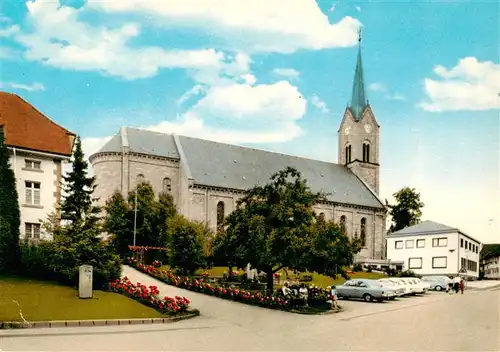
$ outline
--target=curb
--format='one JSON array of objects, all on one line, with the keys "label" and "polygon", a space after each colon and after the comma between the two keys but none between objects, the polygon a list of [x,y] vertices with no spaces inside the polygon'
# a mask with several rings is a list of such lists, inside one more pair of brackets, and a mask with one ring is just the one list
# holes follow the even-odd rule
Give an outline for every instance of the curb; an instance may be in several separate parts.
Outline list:
[{"label": "curb", "polygon": [[64,320],[46,321],[24,322],[0,322],[0,329],[14,329],[37,328],[51,328],[74,327],[111,326],[139,325],[158,324],[165,324],[193,318],[200,315],[199,311],[176,317],[160,318],[136,319],[116,319],[76,320]]}]

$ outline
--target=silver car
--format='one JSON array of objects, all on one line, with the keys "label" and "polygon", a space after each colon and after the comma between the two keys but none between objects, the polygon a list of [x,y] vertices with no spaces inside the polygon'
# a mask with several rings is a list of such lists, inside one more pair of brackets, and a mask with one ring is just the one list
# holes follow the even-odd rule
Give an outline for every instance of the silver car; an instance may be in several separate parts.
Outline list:
[{"label": "silver car", "polygon": [[429,284],[430,286],[429,290],[444,291],[448,291],[449,289],[449,285],[451,281],[448,277],[444,276],[426,276],[421,278],[421,280]]},{"label": "silver car", "polygon": [[368,302],[375,300],[380,301],[378,302],[396,297],[396,291],[387,287],[383,287],[377,280],[359,279],[355,280],[349,280],[344,283],[344,285],[340,285],[336,287],[337,291],[337,297],[347,299],[351,298],[362,299]]}]

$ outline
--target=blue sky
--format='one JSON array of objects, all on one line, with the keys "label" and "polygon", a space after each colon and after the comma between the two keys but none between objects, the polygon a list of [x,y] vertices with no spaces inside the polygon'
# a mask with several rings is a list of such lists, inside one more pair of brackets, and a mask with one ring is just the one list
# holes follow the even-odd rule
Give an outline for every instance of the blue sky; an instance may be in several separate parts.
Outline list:
[{"label": "blue sky", "polygon": [[40,1],[4,0],[0,9],[1,89],[19,94],[58,123],[82,136],[87,153],[94,152],[123,125],[141,127],[251,146],[337,162],[337,130],[351,92],[357,49],[357,29],[363,27],[363,60],[368,97],[381,128],[381,197],[391,199],[391,194],[406,185],[417,188],[425,203],[424,218],[457,227],[485,242],[500,242],[499,137],[499,113],[500,69],[498,53],[499,2],[392,1],[234,0],[97,1],[65,0]]}]

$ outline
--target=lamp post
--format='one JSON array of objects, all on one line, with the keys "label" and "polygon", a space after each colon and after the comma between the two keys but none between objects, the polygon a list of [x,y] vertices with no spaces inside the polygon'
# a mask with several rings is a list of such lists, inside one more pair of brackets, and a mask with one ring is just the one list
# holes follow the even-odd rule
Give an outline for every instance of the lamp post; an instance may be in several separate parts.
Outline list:
[{"label": "lamp post", "polygon": [[134,206],[135,206],[134,211],[134,221],[133,238],[133,245],[135,248],[136,244],[136,236],[137,210],[137,200],[138,186],[138,182],[136,185],[135,195],[135,199]]}]

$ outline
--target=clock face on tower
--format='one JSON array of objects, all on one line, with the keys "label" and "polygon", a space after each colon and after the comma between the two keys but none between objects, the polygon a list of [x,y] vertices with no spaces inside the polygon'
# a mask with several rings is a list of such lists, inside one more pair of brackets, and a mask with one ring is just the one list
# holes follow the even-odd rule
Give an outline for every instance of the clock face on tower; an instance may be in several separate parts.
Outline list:
[{"label": "clock face on tower", "polygon": [[350,134],[351,128],[349,125],[348,127],[346,127],[344,131],[345,135],[349,135]]},{"label": "clock face on tower", "polygon": [[366,132],[367,133],[371,133],[372,129],[372,128],[371,124],[367,123],[364,126],[364,128]]}]

